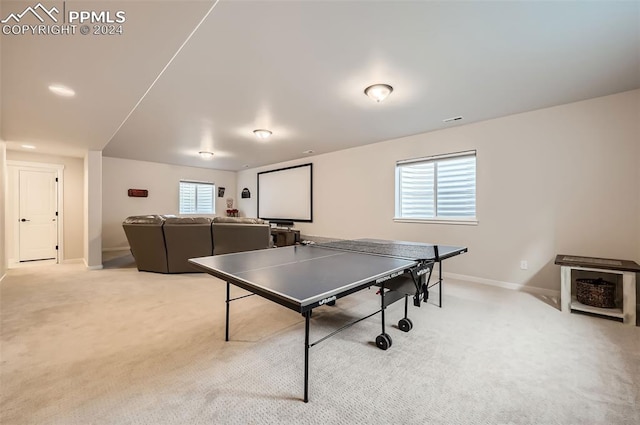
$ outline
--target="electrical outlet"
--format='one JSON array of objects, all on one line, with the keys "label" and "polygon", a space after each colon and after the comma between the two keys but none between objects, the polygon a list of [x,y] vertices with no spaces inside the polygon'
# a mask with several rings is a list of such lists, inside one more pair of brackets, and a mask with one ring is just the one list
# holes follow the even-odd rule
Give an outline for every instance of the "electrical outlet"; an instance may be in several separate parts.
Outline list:
[{"label": "electrical outlet", "polygon": [[528,262],[525,260],[521,260],[520,264],[520,268],[523,270],[527,270],[528,268]]}]

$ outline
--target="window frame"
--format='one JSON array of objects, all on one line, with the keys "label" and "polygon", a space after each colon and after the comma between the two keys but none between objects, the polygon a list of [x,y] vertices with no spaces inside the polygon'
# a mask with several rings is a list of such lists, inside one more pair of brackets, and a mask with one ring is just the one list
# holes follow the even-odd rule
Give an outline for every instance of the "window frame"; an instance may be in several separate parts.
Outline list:
[{"label": "window frame", "polygon": [[[444,154],[440,154],[426,157],[414,158],[396,161],[395,172],[395,184],[394,186],[395,194],[394,217],[393,222],[420,223],[453,224],[458,225],[478,225],[478,203],[477,160],[477,150],[462,151]],[[404,217],[400,216],[400,199],[401,195],[400,184],[400,170],[403,165],[423,163],[436,163],[445,160],[465,156],[473,156],[475,160],[475,216],[471,217],[436,217]],[[437,194],[438,190],[437,183],[437,176],[434,175],[434,210],[437,215]]]},{"label": "window frame", "polygon": [[[206,181],[200,181],[188,179],[179,179],[178,198],[178,213],[181,215],[215,215],[216,207],[216,186],[214,182]],[[195,204],[196,212],[182,212],[182,183],[186,184],[195,185],[196,187],[196,197]],[[211,212],[207,212],[198,210],[197,191],[198,193],[197,185],[205,185],[211,187]]]}]

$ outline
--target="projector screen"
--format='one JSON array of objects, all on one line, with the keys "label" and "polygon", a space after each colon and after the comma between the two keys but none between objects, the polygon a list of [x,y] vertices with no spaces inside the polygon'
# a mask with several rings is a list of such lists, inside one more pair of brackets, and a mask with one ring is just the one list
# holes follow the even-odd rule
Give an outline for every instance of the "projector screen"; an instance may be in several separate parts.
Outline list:
[{"label": "projector screen", "polygon": [[312,222],[312,163],[257,173],[258,203],[258,217],[270,221],[289,221]]}]

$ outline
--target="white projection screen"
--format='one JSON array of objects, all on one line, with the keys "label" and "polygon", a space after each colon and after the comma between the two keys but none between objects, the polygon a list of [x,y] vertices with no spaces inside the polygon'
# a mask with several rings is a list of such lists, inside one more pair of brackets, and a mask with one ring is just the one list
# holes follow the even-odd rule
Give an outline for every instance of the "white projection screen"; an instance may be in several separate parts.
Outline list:
[{"label": "white projection screen", "polygon": [[275,221],[279,220],[286,221],[312,222],[312,163],[257,173],[258,201],[258,217],[266,220]]}]

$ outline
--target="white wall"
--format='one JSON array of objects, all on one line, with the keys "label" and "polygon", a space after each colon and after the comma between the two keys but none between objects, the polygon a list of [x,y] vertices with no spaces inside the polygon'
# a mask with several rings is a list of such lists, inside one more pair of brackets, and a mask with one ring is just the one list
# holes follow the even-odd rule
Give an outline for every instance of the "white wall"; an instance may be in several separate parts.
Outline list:
[{"label": "white wall", "polygon": [[[6,153],[6,144],[2,138],[2,105],[0,105],[0,198],[2,202],[0,205],[0,280],[2,280],[6,272],[8,266],[7,262],[8,258],[6,250],[5,219],[5,210],[7,191],[7,176]],[[1,54],[0,57],[0,103],[2,98],[1,69]],[[0,38],[0,47],[2,43],[1,36]]]},{"label": "white wall", "polygon": [[[19,151],[7,150],[7,160],[38,163],[59,164],[64,165],[63,178],[63,229],[63,261],[83,258],[84,217],[83,208],[84,201],[83,186],[84,175],[83,166],[83,160],[79,158],[58,156]],[[7,248],[8,258],[17,258],[13,252],[13,244],[8,244]],[[9,225],[6,230],[8,239],[13,240],[13,227]],[[7,199],[9,199],[10,191],[7,191]]]},{"label": "white wall", "polygon": [[[636,146],[637,149],[636,164],[639,164],[635,169],[636,172],[634,177],[632,177],[636,182],[640,182],[640,137],[637,136],[640,132],[640,95],[636,96],[635,103],[635,122],[636,126],[635,130],[636,134]],[[636,262],[640,264],[640,213],[637,214],[638,224],[638,230],[637,234],[638,240],[638,245],[636,253]],[[638,294],[637,301],[640,306],[640,272],[637,275],[637,290]],[[639,200],[640,198],[640,183],[638,183],[636,188],[636,192]]]},{"label": "white wall", "polygon": [[[469,246],[469,253],[447,261],[444,271],[493,281],[519,284],[555,290],[559,289],[559,268],[553,264],[556,254],[561,253],[631,259],[640,252],[640,200],[638,162],[640,155],[639,107],[640,89],[615,95],[510,116],[307,158],[239,172],[236,195],[242,215],[256,216],[256,173],[261,171],[309,162],[314,163],[314,222],[296,224],[303,234],[329,237],[352,238],[370,237]],[[477,226],[393,222],[394,208],[395,161],[403,159],[477,149]],[[244,187],[251,189],[252,199],[240,200],[239,191]],[[529,270],[519,270],[520,260],[528,260]]]},{"label": "white wall", "polygon": [[86,265],[89,269],[102,269],[102,151],[88,151],[85,156],[84,161],[84,213],[85,233],[84,258]]},{"label": "white wall", "polygon": [[[215,215],[222,216],[226,214],[226,205],[225,201],[227,197],[235,197],[236,189],[236,172],[207,169],[105,157],[103,157],[103,216],[102,229],[103,249],[111,249],[129,247],[122,226],[122,222],[126,217],[134,215],[159,214],[173,214],[178,215],[179,205],[178,197],[179,191],[179,181],[183,179],[214,182],[217,187],[226,187],[225,196],[221,198],[216,197],[215,204]],[[148,198],[143,198],[128,197],[127,190],[132,189],[148,189]]]},{"label": "white wall", "polygon": [[3,201],[0,205],[0,281],[4,276],[8,267],[7,260],[8,262],[8,257],[6,249],[5,230],[6,225],[5,220],[5,209],[7,197],[7,176],[6,153],[6,143],[0,139],[0,199]]}]

